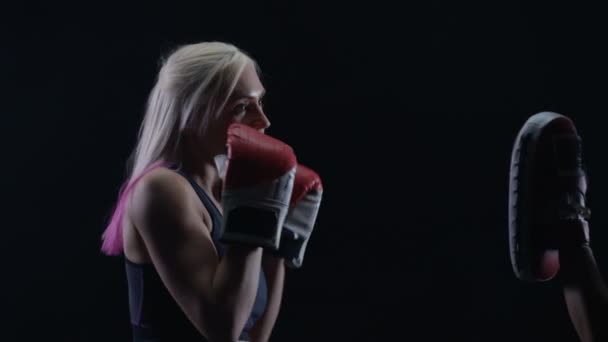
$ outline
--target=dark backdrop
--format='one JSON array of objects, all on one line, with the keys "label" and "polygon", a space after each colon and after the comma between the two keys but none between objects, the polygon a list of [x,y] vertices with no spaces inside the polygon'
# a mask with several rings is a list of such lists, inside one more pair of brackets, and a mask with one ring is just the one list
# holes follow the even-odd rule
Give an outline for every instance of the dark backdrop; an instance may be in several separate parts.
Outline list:
[{"label": "dark backdrop", "polygon": [[315,168],[324,179],[325,196],[303,269],[288,274],[284,303],[273,336],[273,341],[577,341],[556,283],[525,284],[514,279],[508,255],[507,216],[508,166],[513,138],[527,117],[544,109],[573,116],[583,136],[591,178],[592,237],[600,267],[608,265],[608,234],[602,193],[608,192],[608,185],[602,178],[608,167],[603,159],[607,58],[604,45],[607,26],[600,7],[582,1],[563,4],[553,1],[427,1],[415,4],[384,1],[308,1],[127,3],[102,1],[76,5],[55,3],[3,5],[0,62],[3,167],[2,182],[2,280],[0,333],[3,341],[127,341],[130,335],[124,267],[120,259],[100,255],[100,237],[125,172],[124,162],[132,149],[148,92],[152,86],[161,56],[180,44],[206,40],[230,41],[251,53],[261,64],[268,93],[266,107],[273,125],[269,132],[293,145],[301,162]]}]

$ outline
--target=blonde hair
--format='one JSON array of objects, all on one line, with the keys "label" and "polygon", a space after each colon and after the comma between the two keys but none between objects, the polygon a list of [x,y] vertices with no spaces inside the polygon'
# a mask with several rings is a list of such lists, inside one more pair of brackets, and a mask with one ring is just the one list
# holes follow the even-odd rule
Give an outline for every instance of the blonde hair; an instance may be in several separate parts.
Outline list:
[{"label": "blonde hair", "polygon": [[204,42],[181,46],[174,51],[163,61],[156,82],[148,98],[147,107],[138,135],[138,140],[129,161],[129,175],[120,190],[119,197],[110,222],[103,234],[102,252],[112,255],[122,253],[122,219],[127,195],[136,182],[148,172],[157,167],[164,166],[178,162],[182,131],[187,127],[194,127],[200,134],[204,134],[211,121],[218,118],[232,92],[247,63],[253,63],[257,70],[257,63],[242,50],[231,44],[220,42]]}]

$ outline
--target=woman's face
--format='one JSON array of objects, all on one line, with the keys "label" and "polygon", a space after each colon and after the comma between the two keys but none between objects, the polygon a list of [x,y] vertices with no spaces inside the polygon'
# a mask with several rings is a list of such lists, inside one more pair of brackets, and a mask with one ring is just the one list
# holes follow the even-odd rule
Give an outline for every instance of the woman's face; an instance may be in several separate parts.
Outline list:
[{"label": "woman's face", "polygon": [[271,124],[264,112],[262,104],[262,100],[265,93],[265,89],[262,84],[252,63],[248,63],[245,67],[238,81],[232,94],[228,100],[218,120],[210,124],[208,132],[200,143],[207,151],[213,155],[221,154],[225,153],[225,146],[227,138],[227,130],[229,125],[233,123],[240,123],[258,130],[263,133]]},{"label": "woman's face", "polygon": [[219,120],[225,123],[225,128],[232,123],[241,123],[263,132],[270,126],[270,122],[264,112],[262,102],[265,90],[252,63],[248,63],[245,67],[239,79],[231,96],[228,100]]}]

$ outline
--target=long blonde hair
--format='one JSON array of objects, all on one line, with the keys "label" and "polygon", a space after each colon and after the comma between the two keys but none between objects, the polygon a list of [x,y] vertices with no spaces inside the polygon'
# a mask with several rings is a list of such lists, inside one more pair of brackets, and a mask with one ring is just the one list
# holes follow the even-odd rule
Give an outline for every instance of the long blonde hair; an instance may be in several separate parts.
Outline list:
[{"label": "long blonde hair", "polygon": [[187,127],[195,127],[200,134],[204,134],[211,121],[218,118],[247,63],[253,63],[257,67],[256,62],[247,54],[232,44],[220,42],[204,42],[180,46],[163,61],[156,82],[148,98],[147,107],[139,132],[137,142],[129,161],[129,175],[121,187],[116,205],[111,219],[102,236],[102,250],[105,254],[114,255],[120,254],[123,248],[122,233],[122,222],[127,196],[137,181],[152,169],[178,162],[182,131]]}]

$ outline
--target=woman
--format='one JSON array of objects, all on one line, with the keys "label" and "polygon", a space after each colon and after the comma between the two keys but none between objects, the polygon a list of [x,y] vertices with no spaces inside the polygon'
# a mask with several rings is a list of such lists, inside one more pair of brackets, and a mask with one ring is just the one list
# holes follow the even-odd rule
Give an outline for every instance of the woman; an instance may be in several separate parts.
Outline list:
[{"label": "woman", "polygon": [[[262,134],[271,125],[262,108],[262,100],[265,90],[259,78],[256,61],[235,46],[219,42],[205,42],[183,46],[173,52],[163,64],[149,99],[136,148],[133,154],[131,175],[123,186],[112,220],[104,233],[102,250],[109,255],[124,254],[128,281],[131,320],[134,341],[267,341],[277,318],[282,296],[286,259],[288,266],[299,267],[316,218],[321,192],[320,180],[315,173],[298,165],[296,174],[295,157],[288,146]],[[245,226],[268,225],[267,216],[243,210],[242,189],[226,188],[227,183],[239,187],[238,177],[268,173],[269,168],[281,169],[286,174],[274,180],[283,182],[281,198],[264,198],[258,193],[248,193],[247,201],[253,199],[259,202],[286,203],[271,225],[274,234],[265,240],[242,238],[242,234],[232,234]],[[306,220],[290,226],[286,212],[291,198],[291,210],[311,196],[313,205],[305,211]],[[232,143],[233,162],[223,162],[228,140]],[[234,213],[226,221],[222,210],[229,203]],[[284,251],[290,240],[301,241],[294,250]],[[254,144],[263,154],[251,157],[250,148]],[[234,160],[236,154],[250,159],[243,163]],[[305,185],[294,199],[297,182]]]}]

